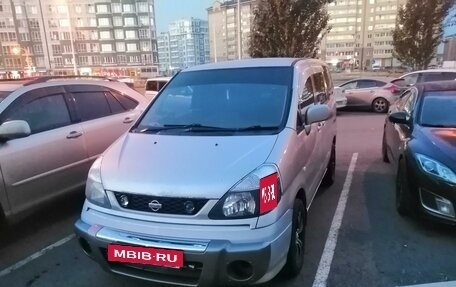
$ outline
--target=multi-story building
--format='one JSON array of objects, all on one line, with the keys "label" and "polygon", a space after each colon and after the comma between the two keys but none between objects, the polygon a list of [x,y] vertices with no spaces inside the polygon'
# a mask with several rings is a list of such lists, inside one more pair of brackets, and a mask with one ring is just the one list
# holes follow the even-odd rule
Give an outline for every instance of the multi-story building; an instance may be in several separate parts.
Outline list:
[{"label": "multi-story building", "polygon": [[170,75],[179,70],[189,67],[209,62],[209,49],[208,26],[208,22],[200,19],[191,18],[189,19],[184,19],[172,22],[169,26],[169,31],[160,34],[158,38],[159,72],[163,75]]},{"label": "multi-story building", "polygon": [[[210,46],[210,57],[212,62],[228,60],[232,60],[240,58],[249,58],[249,40],[254,6],[257,1],[253,0],[239,0],[240,12],[238,16],[238,0],[224,1],[226,2],[215,1],[212,7],[207,8],[208,13]],[[240,30],[238,24],[240,22]]]},{"label": "multi-story building", "polygon": [[393,58],[392,33],[391,31],[395,28],[398,9],[401,5],[405,4],[407,0],[338,0],[328,4],[328,11],[330,15],[330,19],[329,23],[332,27],[330,33],[323,39],[321,47],[321,57],[329,63],[343,67],[350,67],[354,68],[367,69],[371,68],[373,64],[377,64],[383,67],[389,67],[401,65],[398,61]]},{"label": "multi-story building", "polygon": [[0,60],[0,73],[9,74],[21,71],[27,74],[52,74],[57,75],[76,74],[117,76],[121,75],[138,76],[142,74],[146,76],[154,71],[154,64],[158,62],[158,56],[156,40],[154,0],[18,0],[0,1],[0,39],[1,43]]}]

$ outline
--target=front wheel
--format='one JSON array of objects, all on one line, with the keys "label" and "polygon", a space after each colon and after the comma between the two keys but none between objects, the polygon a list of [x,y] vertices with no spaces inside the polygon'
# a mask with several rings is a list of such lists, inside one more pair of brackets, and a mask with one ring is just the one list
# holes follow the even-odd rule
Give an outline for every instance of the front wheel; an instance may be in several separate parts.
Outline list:
[{"label": "front wheel", "polygon": [[377,98],[373,101],[372,106],[372,110],[377,113],[385,113],[388,111],[389,105],[388,101],[386,99],[382,98]]},{"label": "front wheel", "polygon": [[305,244],[306,211],[303,202],[297,198],[294,202],[293,212],[291,240],[287,257],[287,261],[284,267],[284,271],[286,275],[293,277],[298,275],[302,268],[304,260]]}]

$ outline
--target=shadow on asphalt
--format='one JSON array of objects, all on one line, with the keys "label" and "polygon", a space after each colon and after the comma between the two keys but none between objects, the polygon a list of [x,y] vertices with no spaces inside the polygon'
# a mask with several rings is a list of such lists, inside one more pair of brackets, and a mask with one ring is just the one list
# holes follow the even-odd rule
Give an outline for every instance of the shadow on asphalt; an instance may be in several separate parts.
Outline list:
[{"label": "shadow on asphalt", "polygon": [[3,227],[3,229],[0,233],[0,246],[5,246],[16,241],[17,240],[29,236],[46,227],[50,226],[74,215],[81,211],[85,197],[84,190],[79,190],[45,204],[35,211],[27,215],[7,226]]}]

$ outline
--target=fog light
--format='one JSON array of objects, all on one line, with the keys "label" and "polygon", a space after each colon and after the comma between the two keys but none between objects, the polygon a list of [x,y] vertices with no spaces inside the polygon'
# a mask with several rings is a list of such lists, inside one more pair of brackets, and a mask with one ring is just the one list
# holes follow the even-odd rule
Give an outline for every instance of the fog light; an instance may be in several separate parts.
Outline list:
[{"label": "fog light", "polygon": [[453,205],[450,201],[444,198],[438,197],[435,198],[435,199],[438,210],[443,214],[454,218],[455,216]]},{"label": "fog light", "polygon": [[184,204],[185,210],[187,214],[192,214],[194,212],[195,208],[194,203],[191,201],[186,201]]},{"label": "fog light", "polygon": [[129,205],[129,201],[128,196],[124,195],[121,195],[119,201],[120,201],[120,205],[125,208]]}]

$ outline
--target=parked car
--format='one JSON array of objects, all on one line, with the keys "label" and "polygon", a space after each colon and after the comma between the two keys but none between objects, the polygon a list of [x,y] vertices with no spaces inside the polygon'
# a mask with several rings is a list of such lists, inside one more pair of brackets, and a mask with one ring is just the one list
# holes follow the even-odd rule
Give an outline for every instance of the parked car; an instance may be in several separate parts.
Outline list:
[{"label": "parked car", "polygon": [[399,101],[391,107],[390,113],[385,122],[382,150],[384,162],[392,162],[394,169],[397,173],[396,186],[396,208],[400,215],[415,215],[419,213],[427,215],[445,222],[456,223],[455,205],[456,199],[456,81],[448,81],[444,82],[434,82],[419,84],[405,92]]},{"label": "parked car", "polygon": [[152,78],[147,80],[146,83],[145,96],[149,98],[149,99],[153,99],[164,86],[168,83],[171,78],[172,77],[155,77],[157,78]]},{"label": "parked car", "polygon": [[[331,78],[325,63],[319,60],[305,59],[273,58],[269,59],[253,59],[216,63],[189,68],[177,74],[161,92],[132,129],[97,159],[90,170],[86,191],[86,199],[80,219],[75,224],[76,233],[85,252],[105,269],[114,273],[152,281],[182,286],[218,286],[226,283],[247,285],[269,281],[281,270],[291,275],[298,275],[303,264],[306,215],[321,182],[328,185],[334,182],[336,131],[336,109]],[[191,87],[192,94],[181,95],[180,90]]]},{"label": "parked car", "polygon": [[350,107],[369,108],[373,111],[379,113],[386,113],[390,105],[394,103],[399,97],[399,93],[400,89],[394,84],[390,82],[395,78],[379,77],[373,77],[371,78],[362,78],[349,81],[340,85],[339,87],[347,99],[346,107]]},{"label": "parked car", "polygon": [[336,102],[336,107],[337,109],[341,109],[345,107],[346,107],[347,103],[347,98],[344,93],[342,89],[343,88],[338,87],[334,87],[335,98]]},{"label": "parked car", "polygon": [[10,84],[4,85],[0,84],[0,89],[6,96],[0,103],[0,164],[1,168],[0,181],[0,217],[5,217],[9,221],[16,219],[21,215],[38,207],[43,203],[84,186],[89,168],[93,162],[106,148],[131,127],[132,123],[139,117],[141,110],[145,109],[147,101],[144,96],[126,86],[124,83],[99,79],[66,79],[46,77],[19,84],[13,91]]},{"label": "parked car", "polygon": [[408,73],[400,77],[394,83],[402,87],[410,87],[416,84],[428,82],[441,81],[452,80],[456,80],[456,69],[430,69],[428,70],[424,70]]}]

